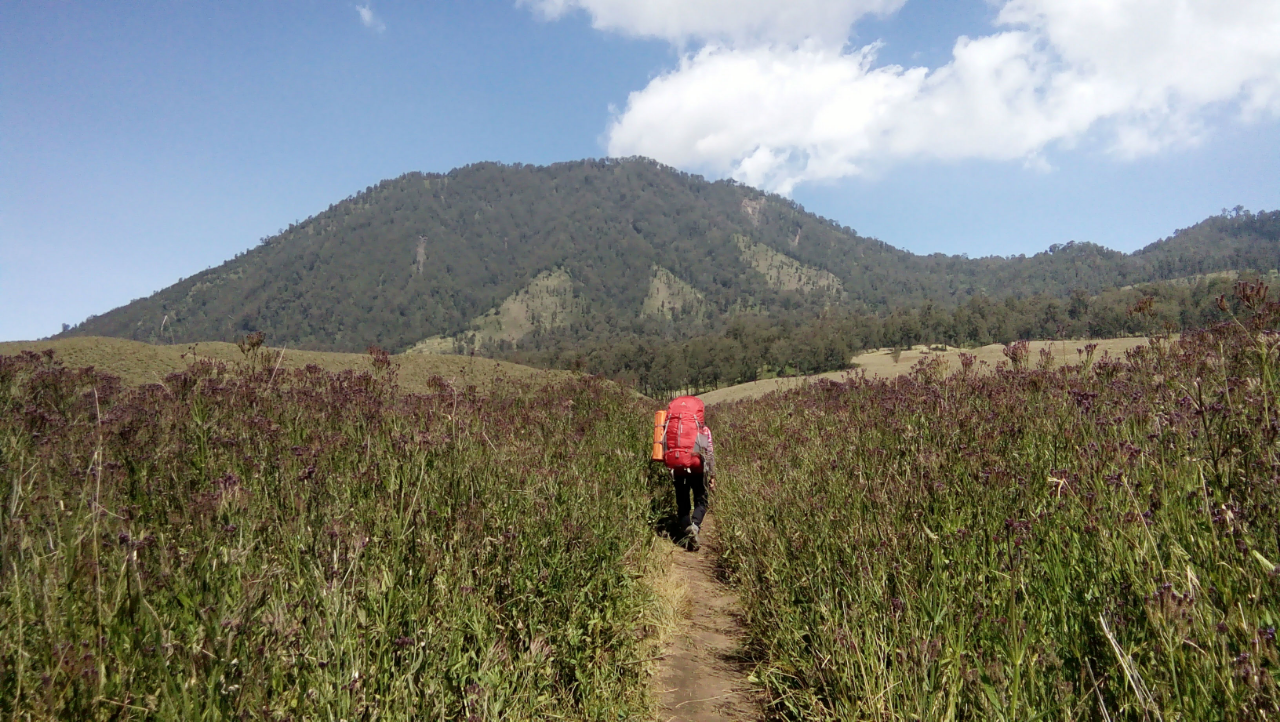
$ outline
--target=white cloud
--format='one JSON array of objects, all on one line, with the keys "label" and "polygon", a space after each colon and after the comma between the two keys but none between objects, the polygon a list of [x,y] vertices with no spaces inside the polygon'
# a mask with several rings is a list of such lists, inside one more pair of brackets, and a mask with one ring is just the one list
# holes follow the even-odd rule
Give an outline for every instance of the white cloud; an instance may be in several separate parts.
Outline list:
[{"label": "white cloud", "polygon": [[379,33],[385,31],[386,27],[385,23],[375,14],[370,3],[355,6],[361,21],[365,27]]},{"label": "white cloud", "polygon": [[850,27],[859,18],[868,14],[886,14],[898,10],[906,0],[517,0],[518,4],[532,7],[548,18],[555,19],[574,11],[584,11],[589,14],[594,28],[643,37],[655,37],[681,44],[691,40],[715,40],[741,42],[760,41],[792,43],[818,40],[841,46],[847,40]]},{"label": "white cloud", "polygon": [[1099,141],[1119,157],[1133,157],[1197,143],[1222,116],[1255,120],[1280,115],[1280,3],[1275,0],[1005,0],[991,35],[957,38],[950,63],[934,69],[876,65],[876,45],[850,49],[841,46],[861,14],[895,10],[901,2],[820,3],[815,0],[697,0],[525,0],[553,18],[575,8],[589,12],[596,27],[683,42],[700,39],[707,44],[682,56],[679,66],[635,92],[608,128],[607,141],[610,155],[647,155],[677,166],[733,176],[745,182],[787,192],[799,182],[845,177],[909,158],[1018,160],[1033,168],[1046,168],[1045,150]]}]

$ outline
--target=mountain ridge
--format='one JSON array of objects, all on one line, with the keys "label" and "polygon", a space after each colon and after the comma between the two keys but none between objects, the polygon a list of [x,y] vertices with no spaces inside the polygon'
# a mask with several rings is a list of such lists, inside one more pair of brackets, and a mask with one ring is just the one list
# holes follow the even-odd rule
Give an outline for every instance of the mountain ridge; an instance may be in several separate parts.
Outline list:
[{"label": "mountain ridge", "polygon": [[[539,165],[476,163],[441,174],[408,173],[364,189],[224,263],[78,325],[60,336],[101,335],[168,343],[232,339],[253,331],[264,331],[272,342],[313,350],[359,351],[372,344],[402,352],[429,338],[461,338],[545,273],[563,271],[575,306],[584,309],[564,332],[590,336],[596,329],[623,329],[642,336],[670,337],[689,332],[679,314],[644,312],[657,267],[681,283],[684,297],[700,296],[706,325],[721,326],[738,312],[813,315],[832,305],[872,314],[929,303],[952,308],[972,297],[1035,294],[1058,296],[1220,271],[1267,270],[1280,266],[1280,212],[1216,216],[1127,255],[1092,243],[1067,243],[1029,257],[918,256],[806,211],[794,201],[730,181],[711,182],[646,159],[603,159]],[[534,323],[529,336],[557,329]],[[516,345],[521,340],[501,337],[492,343]]]}]

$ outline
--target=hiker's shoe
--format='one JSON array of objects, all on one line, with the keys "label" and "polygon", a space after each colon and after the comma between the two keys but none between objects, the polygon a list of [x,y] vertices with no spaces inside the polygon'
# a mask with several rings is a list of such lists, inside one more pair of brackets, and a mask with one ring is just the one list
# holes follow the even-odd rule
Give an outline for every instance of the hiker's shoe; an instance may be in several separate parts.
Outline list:
[{"label": "hiker's shoe", "polygon": [[695,551],[699,548],[700,544],[699,536],[700,530],[699,526],[695,523],[691,523],[685,528],[686,536],[686,543],[691,551]]}]

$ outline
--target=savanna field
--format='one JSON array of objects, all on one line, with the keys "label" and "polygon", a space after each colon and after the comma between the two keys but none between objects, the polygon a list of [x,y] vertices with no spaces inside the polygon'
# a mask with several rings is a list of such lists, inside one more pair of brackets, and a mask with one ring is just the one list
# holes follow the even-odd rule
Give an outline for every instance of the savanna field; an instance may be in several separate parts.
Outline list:
[{"label": "savanna field", "polygon": [[40,354],[0,357],[0,466],[5,481],[0,543],[0,712],[11,719],[632,719],[648,713],[643,661],[653,601],[641,579],[653,542],[645,445],[650,430],[635,422],[649,413],[631,395],[592,379],[539,386],[507,381],[484,395],[440,381],[430,394],[399,394],[390,360],[377,356],[374,372],[329,373],[314,367],[282,372],[259,350],[236,365],[201,362],[158,383],[130,390],[90,370],[71,370]]},{"label": "savanna field", "polygon": [[[62,366],[54,355],[0,356],[0,713],[11,719],[647,719],[655,710],[650,675],[663,604],[652,582],[669,493],[647,464],[652,402],[599,379],[501,382],[479,390],[439,380],[420,394],[398,388],[394,360],[376,354],[371,372],[275,368],[270,356],[251,348],[239,364],[201,361],[161,382],[127,389],[107,374]],[[1259,284],[1241,284],[1223,306],[1236,320],[1176,338],[1159,338],[1120,357],[1098,356],[1083,341],[1077,362],[1063,365],[1013,344],[998,368],[969,363],[953,374],[928,359],[898,379],[826,382],[708,409],[721,469],[713,504],[724,576],[742,599],[754,683],[766,691],[768,716],[798,720],[1263,720],[1280,718],[1275,628],[1280,621],[1280,411],[1280,308]]]},{"label": "savanna field", "polygon": [[1239,286],[1239,321],[1132,350],[1122,358],[1094,358],[1085,344],[1078,365],[1042,369],[1019,343],[1007,349],[1008,363],[988,374],[970,365],[948,378],[926,360],[911,375],[884,382],[820,383],[783,395],[716,409],[725,484],[717,502],[725,565],[738,585],[759,665],[755,678],[769,690],[773,712],[787,719],[1276,719],[1278,698],[1275,629],[1280,620],[1278,399],[1280,305],[1265,302],[1265,286]]}]

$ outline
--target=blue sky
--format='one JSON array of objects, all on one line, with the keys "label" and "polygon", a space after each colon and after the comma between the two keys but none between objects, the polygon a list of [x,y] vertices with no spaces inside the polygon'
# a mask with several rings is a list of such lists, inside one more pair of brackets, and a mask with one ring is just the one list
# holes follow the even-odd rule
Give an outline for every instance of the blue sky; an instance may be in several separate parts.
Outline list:
[{"label": "blue sky", "polygon": [[[742,0],[731,22],[717,0],[695,0],[672,12],[669,0],[569,0],[398,2],[170,0],[132,4],[0,1],[0,340],[43,337],[223,261],[268,235],[378,181],[410,170],[439,171],[482,160],[540,163],[639,152],[707,176],[729,176],[790,194],[809,209],[905,249],[923,253],[1029,254],[1066,240],[1087,240],[1130,251],[1237,203],[1257,210],[1280,208],[1280,71],[1265,43],[1244,43],[1234,64],[1214,59],[1168,71],[1159,37],[1135,39],[1154,61],[1106,55],[1113,44],[1080,45],[1090,29],[1053,0],[906,0]],[[1233,0],[1251,32],[1271,33],[1269,0]],[[993,100],[985,85],[1029,68],[1028,80]],[[1206,52],[1220,47],[1214,37],[1239,37],[1240,27],[1207,28]],[[761,92],[784,112],[754,113]],[[1136,15],[1116,21],[1146,28],[1160,24]]]}]

